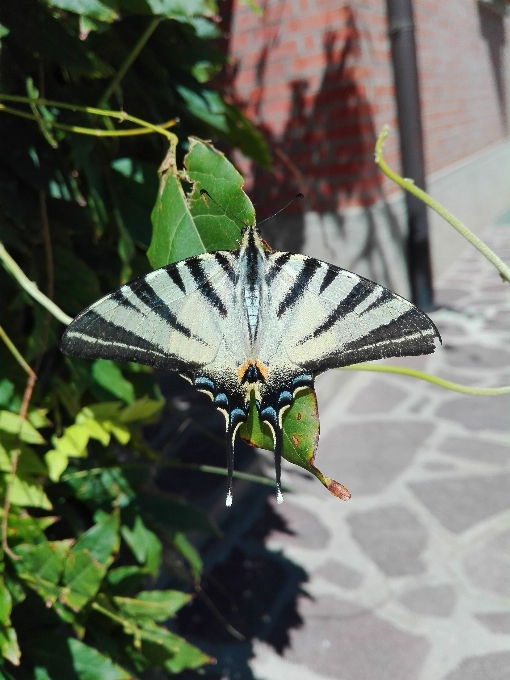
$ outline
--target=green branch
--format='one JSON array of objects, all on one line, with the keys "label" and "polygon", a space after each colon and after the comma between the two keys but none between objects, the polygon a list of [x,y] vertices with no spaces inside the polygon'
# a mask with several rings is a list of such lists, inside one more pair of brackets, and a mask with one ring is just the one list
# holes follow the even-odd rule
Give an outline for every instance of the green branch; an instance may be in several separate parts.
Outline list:
[{"label": "green branch", "polygon": [[7,252],[1,241],[0,244],[0,260],[6,269],[18,282],[23,289],[32,297],[44,307],[63,324],[68,325],[73,319],[66,314],[54,303],[45,295],[40,291],[36,283],[29,280],[28,278],[11,256]]},{"label": "green branch", "polygon": [[385,141],[389,133],[389,126],[385,125],[382,130],[377,140],[375,150],[375,161],[384,174],[399,186],[415,196],[436,212],[442,217],[452,226],[498,269],[502,279],[510,283],[510,267],[505,264],[487,245],[476,236],[459,220],[424,191],[416,186],[413,179],[403,178],[388,167],[383,155],[383,149]]},{"label": "green branch", "polygon": [[[166,129],[177,124],[177,120],[173,119],[161,125],[155,125],[121,111],[110,111],[95,107],[83,106],[42,98],[35,99],[28,97],[13,95],[0,94],[0,101],[8,101],[22,104],[53,107],[85,113],[92,115],[116,119],[121,122],[128,121],[138,126],[138,128],[126,130],[104,130],[63,124],[55,121],[44,121],[53,127],[67,131],[101,137],[130,136],[154,132],[163,135],[172,143],[176,143],[176,136]],[[39,122],[38,118],[32,114],[0,104],[1,111]]]},{"label": "green branch", "polygon": [[429,374],[415,369],[381,364],[368,364],[355,364],[343,367],[339,370],[357,370],[373,372],[390,373],[405,375],[429,382],[443,388],[469,395],[490,396],[496,396],[510,393],[510,386],[506,386],[494,388],[480,388],[461,385]]}]

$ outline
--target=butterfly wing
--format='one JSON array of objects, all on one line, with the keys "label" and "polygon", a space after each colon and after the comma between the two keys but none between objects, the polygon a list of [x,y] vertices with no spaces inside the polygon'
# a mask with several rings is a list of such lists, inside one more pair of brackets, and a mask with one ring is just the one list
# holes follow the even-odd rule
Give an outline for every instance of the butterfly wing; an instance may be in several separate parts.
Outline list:
[{"label": "butterfly wing", "polygon": [[98,358],[137,362],[155,367],[178,371],[189,376],[214,360],[225,333],[224,327],[227,316],[227,301],[232,291],[237,253],[221,252],[194,257],[164,267],[123,286],[92,305],[77,316],[67,328],[61,341],[61,351],[71,356],[93,359]]},{"label": "butterfly wing", "polygon": [[436,338],[441,340],[436,327],[427,315],[411,303],[388,289],[358,275],[313,258],[285,253],[275,253],[268,257],[268,277],[272,277],[271,294],[271,313],[278,325],[288,360],[302,371],[318,374],[328,369],[376,359],[399,356],[428,354],[434,351]]}]

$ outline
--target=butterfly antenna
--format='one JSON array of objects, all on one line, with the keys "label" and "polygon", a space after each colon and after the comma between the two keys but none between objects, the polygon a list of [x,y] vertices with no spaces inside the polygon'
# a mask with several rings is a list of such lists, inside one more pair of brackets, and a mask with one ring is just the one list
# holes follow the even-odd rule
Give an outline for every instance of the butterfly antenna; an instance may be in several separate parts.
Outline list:
[{"label": "butterfly antenna", "polygon": [[272,215],[259,222],[257,226],[260,227],[261,224],[268,220],[273,218],[279,214],[283,211],[292,203],[297,199],[304,199],[304,194],[300,192],[283,207],[275,213]]},{"label": "butterfly antenna", "polygon": [[205,195],[218,207],[225,213],[225,215],[236,221],[241,224],[244,229],[248,225],[236,216],[230,213],[220,204],[213,198],[207,190],[201,188],[200,195]]}]

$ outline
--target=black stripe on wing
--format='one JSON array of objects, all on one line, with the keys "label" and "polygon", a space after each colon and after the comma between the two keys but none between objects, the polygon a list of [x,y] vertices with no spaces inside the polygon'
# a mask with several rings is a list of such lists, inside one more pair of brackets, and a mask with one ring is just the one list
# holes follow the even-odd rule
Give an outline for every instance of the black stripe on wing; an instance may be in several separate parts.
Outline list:
[{"label": "black stripe on wing", "polygon": [[203,344],[207,344],[203,339],[197,336],[186,326],[179,322],[176,316],[160,296],[155,291],[145,278],[141,278],[127,285],[135,296],[152,312],[158,316],[171,328],[177,331],[186,337],[195,339]]},{"label": "black stripe on wing", "polygon": [[186,288],[182,278],[178,267],[174,264],[170,264],[165,267],[164,268],[172,281],[185,295],[186,292]]},{"label": "black stripe on wing", "polygon": [[130,361],[168,370],[194,370],[195,366],[194,362],[183,362],[176,357],[165,352],[162,348],[143,337],[106,319],[101,315],[92,309],[82,313],[68,326],[61,340],[60,347],[63,352],[70,356],[88,359],[95,359],[100,358],[118,361]]},{"label": "black stripe on wing", "polygon": [[339,274],[339,270],[334,267],[330,265],[327,268],[326,274],[321,284],[319,292],[321,294],[330,286]]},{"label": "black stripe on wing", "polygon": [[276,314],[278,318],[295,305],[302,296],[305,290],[317,271],[321,268],[321,262],[312,258],[306,258],[295,280],[278,307]]},{"label": "black stripe on wing", "polygon": [[205,272],[200,258],[193,257],[184,261],[184,267],[185,265],[197,284],[200,292],[207,300],[211,305],[217,309],[224,319],[227,315],[227,310],[223,302],[219,296],[216,290],[209,281]]},{"label": "black stripe on wing", "polygon": [[365,279],[363,279],[356,284],[350,292],[337,306],[329,315],[327,319],[322,324],[316,328],[310,336],[303,340],[303,342],[311,336],[316,337],[329,330],[334,326],[339,319],[350,313],[355,312],[356,308],[374,291],[377,285]]},{"label": "black stripe on wing", "polygon": [[272,265],[270,269],[266,275],[266,284],[269,286],[277,276],[281,268],[290,260],[292,256],[290,252],[282,252],[281,254],[273,258],[272,259]]},{"label": "black stripe on wing", "polygon": [[236,273],[230,261],[226,255],[220,251],[217,251],[213,253],[216,260],[230,280],[233,285],[237,284],[237,278]]}]

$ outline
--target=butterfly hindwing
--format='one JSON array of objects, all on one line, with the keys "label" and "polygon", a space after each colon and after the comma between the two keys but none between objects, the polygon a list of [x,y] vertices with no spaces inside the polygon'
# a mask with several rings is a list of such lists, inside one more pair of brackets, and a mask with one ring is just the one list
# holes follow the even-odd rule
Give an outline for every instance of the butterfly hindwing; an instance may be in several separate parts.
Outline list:
[{"label": "butterfly hindwing", "polygon": [[155,367],[181,371],[188,374],[211,362],[216,355],[228,322],[227,300],[231,299],[233,286],[232,274],[235,270],[236,253],[220,252],[193,257],[159,269],[126,285],[92,305],[75,318],[66,331],[61,342],[61,348],[68,355],[85,358],[100,358],[143,363]]}]

